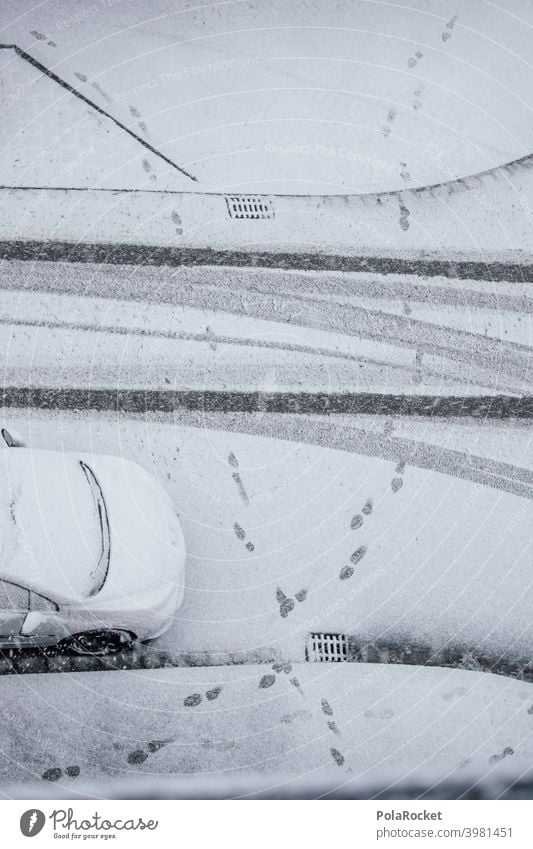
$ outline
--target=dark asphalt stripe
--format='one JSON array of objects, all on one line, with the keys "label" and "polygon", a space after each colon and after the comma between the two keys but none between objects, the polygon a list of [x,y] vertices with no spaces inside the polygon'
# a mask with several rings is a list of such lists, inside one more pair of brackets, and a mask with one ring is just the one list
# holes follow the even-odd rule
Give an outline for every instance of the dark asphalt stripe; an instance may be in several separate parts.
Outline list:
[{"label": "dark asphalt stripe", "polygon": [[470,417],[494,419],[533,419],[533,396],[514,397],[501,395],[489,396],[416,396],[370,393],[280,393],[198,390],[149,390],[19,387],[8,387],[2,389],[2,399],[4,406],[46,409],[109,411],[142,413],[149,412],[199,411],[204,412],[311,414],[354,414],[447,417]]},{"label": "dark asphalt stripe", "polygon": [[198,247],[152,246],[133,244],[83,244],[60,241],[27,241],[18,240],[0,242],[0,258],[8,260],[94,263],[98,264],[170,266],[215,266],[258,267],[287,270],[340,271],[425,276],[441,276],[454,279],[472,279],[490,282],[533,282],[533,263],[494,262],[436,259],[419,259],[377,256],[350,256],[335,254],[243,250],[220,250]]},{"label": "dark asphalt stripe", "polygon": [[8,47],[14,50],[17,55],[30,64],[40,72],[51,79],[71,94],[75,96],[101,115],[103,115],[145,148],[176,170],[193,181],[197,182],[197,178],[192,175],[148,142],[125,125],[104,109],[95,103],[57,75],[51,70],[25,51],[16,45],[10,46]]}]

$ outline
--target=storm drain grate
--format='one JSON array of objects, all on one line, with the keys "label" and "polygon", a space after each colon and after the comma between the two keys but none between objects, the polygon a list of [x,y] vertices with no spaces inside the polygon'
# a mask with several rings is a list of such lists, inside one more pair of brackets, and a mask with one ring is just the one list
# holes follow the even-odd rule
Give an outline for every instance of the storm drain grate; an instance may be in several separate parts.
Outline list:
[{"label": "storm drain grate", "polygon": [[306,659],[311,662],[339,662],[347,660],[347,640],[345,634],[316,632],[310,634],[306,652]]},{"label": "storm drain grate", "polygon": [[238,219],[270,219],[274,218],[274,210],[271,201],[263,197],[255,196],[250,196],[239,195],[235,196],[226,196],[226,200],[229,216]]}]

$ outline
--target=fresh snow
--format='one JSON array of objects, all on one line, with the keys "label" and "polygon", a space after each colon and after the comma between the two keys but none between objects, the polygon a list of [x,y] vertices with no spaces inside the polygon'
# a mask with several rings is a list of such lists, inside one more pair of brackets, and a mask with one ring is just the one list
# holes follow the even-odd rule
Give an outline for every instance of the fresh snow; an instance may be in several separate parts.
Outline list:
[{"label": "fresh snow", "polygon": [[[141,248],[145,262],[152,246],[181,268],[3,261],[0,266],[0,363],[4,387],[247,391],[260,393],[369,391],[396,394],[531,395],[532,202],[530,33],[533,11],[525,4],[453,4],[439,0],[339,4],[331,0],[207,3],[133,0],[84,4],[4,2],[0,20],[0,241],[88,245]],[[531,653],[533,463],[529,422],[487,420],[224,413],[123,414],[3,408],[3,424],[20,432],[30,448],[114,455],[136,461],[158,479],[181,518],[187,551],[185,596],[169,631],[153,643],[155,650],[196,668],[6,677],[0,725],[0,782],[69,790],[138,776],[257,775],[372,781],[376,774],[406,779],[431,769],[489,779],[512,763],[519,775],[532,764],[530,684],[461,670],[384,665],[302,663],[310,631],[343,631],[359,643],[382,642],[401,650],[454,651],[473,668],[479,655],[499,664],[526,663]],[[469,280],[399,274],[400,264],[388,263],[388,273],[305,272],[257,269],[257,254],[302,254],[402,258],[420,263],[503,262],[498,279]],[[26,522],[23,493],[14,486],[0,497],[6,531],[0,543],[16,558],[15,531]],[[270,216],[255,221],[232,218],[230,195],[262,194]],[[68,492],[41,491],[28,473],[24,484],[53,513],[53,529],[69,515]],[[193,267],[208,250],[232,253],[246,268]],[[94,103],[97,109],[38,70],[10,45],[17,45]],[[165,581],[165,558],[155,558],[145,573]]]},{"label": "fresh snow", "polygon": [[[170,630],[157,641],[157,647],[199,662],[217,663],[281,655],[296,662],[304,659],[306,637],[313,630],[350,632],[360,641],[382,639],[393,645],[422,644],[438,650],[447,646],[513,660],[529,654],[533,635],[529,605],[532,588],[530,526],[533,516],[531,472],[486,460],[486,468],[467,456],[488,444],[488,458],[495,457],[495,441],[514,444],[517,462],[530,453],[530,428],[478,424],[479,436],[463,432],[461,423],[449,425],[464,453],[458,456],[425,440],[426,422],[414,423],[410,432],[413,461],[409,458],[405,440],[375,432],[370,449],[364,444],[365,417],[351,417],[350,428],[320,417],[279,416],[273,424],[276,437],[268,436],[271,416],[242,415],[236,424],[237,432],[223,432],[228,414],[175,414],[165,417],[68,413],[13,410],[4,410],[5,421],[23,435],[29,447],[116,454],[139,462],[162,483],[180,516],[187,550],[185,598]],[[317,438],[323,427],[333,428],[322,446]],[[428,448],[423,461],[415,453]]]},{"label": "fresh snow", "polygon": [[215,668],[12,676],[3,679],[6,705],[0,716],[0,780],[4,786],[28,783],[39,793],[52,781],[55,793],[83,791],[86,783],[141,778],[156,780],[179,775],[271,777],[281,784],[299,779],[310,781],[322,775],[336,785],[364,779],[367,785],[378,775],[386,787],[389,779],[414,781],[429,769],[459,780],[475,772],[475,781],[496,777],[510,764],[518,774],[530,767],[533,750],[530,685],[500,677],[465,671],[354,664],[278,664]]},{"label": "fresh snow", "polygon": [[6,385],[125,388],[228,389],[269,393],[285,391],[333,392],[366,391],[429,395],[512,394],[531,391],[530,353],[532,284],[486,284],[483,290],[471,281],[423,280],[415,276],[382,276],[366,273],[288,272],[260,269],[121,267],[76,263],[54,264],[11,261],[0,266],[0,283],[6,292],[0,310],[0,341],[4,349],[3,380]]},{"label": "fresh snow", "polygon": [[[476,0],[461,5],[438,0],[339,4],[330,0],[210,3],[131,0],[127,3],[103,2],[79,9],[66,0],[49,4],[19,0],[4,4],[0,26],[0,41],[19,45],[77,89],[195,175],[206,190],[315,194],[389,190],[432,183],[472,174],[530,153],[530,113],[533,105],[529,35],[533,13],[526,3],[503,8]],[[38,87],[24,87],[23,80],[13,89],[4,84],[3,98],[8,108],[7,117],[17,112],[35,117],[31,129],[50,145],[61,129],[54,126],[50,104],[59,102],[65,124],[80,128],[79,109],[65,91],[54,93],[52,84],[44,104]],[[144,186],[148,175],[129,142],[122,147],[126,167],[115,169],[106,146],[89,153],[106,127],[83,106],[83,122],[94,128],[78,146],[87,153],[88,167],[101,156],[99,181],[114,179],[116,189],[128,187],[136,170],[138,187]],[[180,176],[167,169],[153,168],[153,188],[170,188]],[[41,184],[51,185],[44,161]],[[20,171],[13,159],[1,166]],[[81,171],[71,174],[85,184],[87,178]]]}]

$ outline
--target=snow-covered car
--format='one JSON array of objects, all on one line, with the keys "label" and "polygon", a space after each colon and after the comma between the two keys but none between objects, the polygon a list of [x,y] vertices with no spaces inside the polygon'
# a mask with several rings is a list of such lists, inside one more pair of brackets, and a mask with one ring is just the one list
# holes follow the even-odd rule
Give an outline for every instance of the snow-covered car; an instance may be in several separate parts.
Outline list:
[{"label": "snow-covered car", "polygon": [[183,598],[185,546],[179,519],[167,495],[155,479],[135,463],[122,458],[97,454],[88,455],[18,447],[12,436],[3,429],[0,453],[0,648],[59,645],[81,653],[104,653],[115,651],[136,639],[142,641],[159,637],[168,627]]}]

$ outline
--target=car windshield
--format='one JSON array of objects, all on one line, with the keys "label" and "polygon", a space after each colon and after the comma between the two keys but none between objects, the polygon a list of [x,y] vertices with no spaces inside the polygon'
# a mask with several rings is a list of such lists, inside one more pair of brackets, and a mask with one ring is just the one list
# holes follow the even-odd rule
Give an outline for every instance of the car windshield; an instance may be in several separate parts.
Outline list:
[{"label": "car windshield", "polygon": [[87,479],[95,503],[101,534],[101,548],[100,555],[95,567],[91,572],[91,587],[89,592],[89,596],[94,596],[101,590],[104,584],[108,573],[110,560],[110,531],[107,510],[101,487],[93,471],[84,461],[80,461],[80,465]]}]

